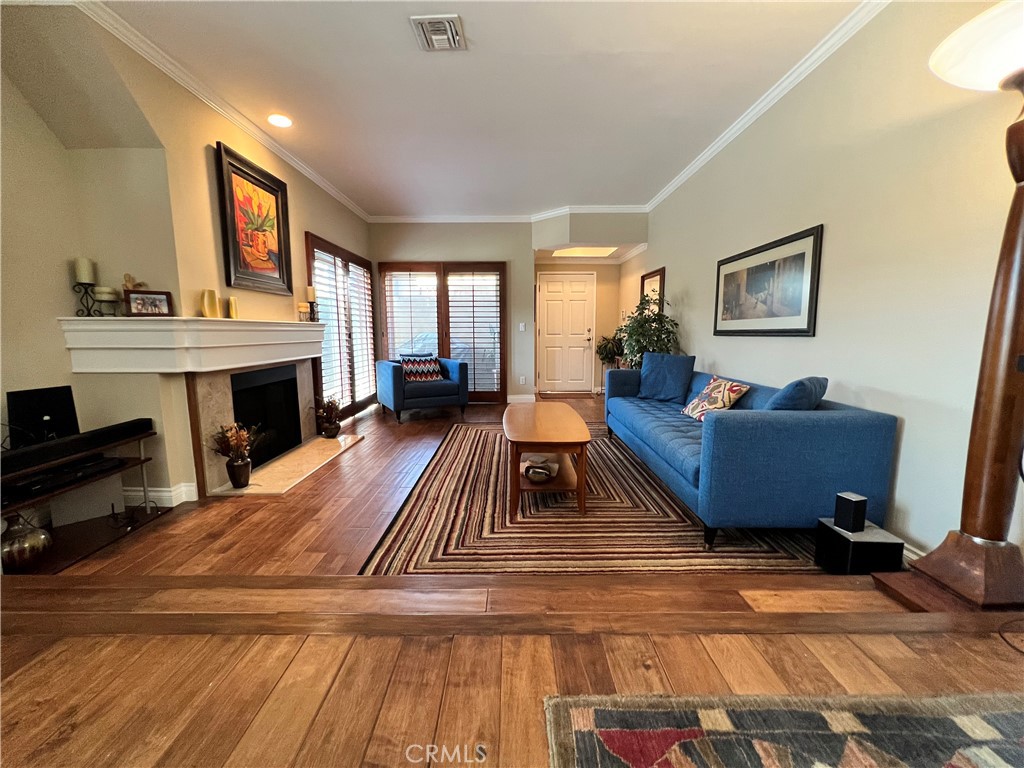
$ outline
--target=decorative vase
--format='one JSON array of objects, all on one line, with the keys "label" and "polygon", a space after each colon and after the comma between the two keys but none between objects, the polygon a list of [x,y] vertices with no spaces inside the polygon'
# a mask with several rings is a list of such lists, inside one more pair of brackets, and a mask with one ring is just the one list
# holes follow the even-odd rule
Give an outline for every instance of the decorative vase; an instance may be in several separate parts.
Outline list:
[{"label": "decorative vase", "polygon": [[30,568],[52,544],[52,535],[47,531],[29,524],[22,517],[18,516],[10,522],[0,541],[0,560],[5,571],[14,572]]},{"label": "decorative vase", "polygon": [[201,313],[204,318],[220,318],[222,315],[220,301],[217,291],[212,289],[203,289],[201,292]]},{"label": "decorative vase", "polygon": [[340,432],[341,427],[340,423],[329,423],[322,426],[324,438],[337,438]]},{"label": "decorative vase", "polygon": [[240,459],[229,459],[226,463],[226,469],[231,483],[234,488],[239,489],[247,487],[250,483],[251,469],[251,458]]}]

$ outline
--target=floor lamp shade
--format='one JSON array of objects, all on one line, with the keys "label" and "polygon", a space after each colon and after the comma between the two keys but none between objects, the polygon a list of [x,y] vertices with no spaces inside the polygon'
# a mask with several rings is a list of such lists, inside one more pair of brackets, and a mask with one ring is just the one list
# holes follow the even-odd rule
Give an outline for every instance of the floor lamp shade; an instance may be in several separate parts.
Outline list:
[{"label": "floor lamp shade", "polygon": [[[1024,439],[1024,375],[1017,362],[1024,353],[1024,121],[1019,120],[1008,128],[1006,141],[1009,166],[1016,185],[998,259],[983,347],[968,449],[960,530],[950,532],[938,548],[914,563],[914,568],[947,588],[983,607],[1024,606],[1024,561],[1020,548],[1007,541],[1017,491],[1019,465]],[[960,28],[940,45],[928,62],[937,75],[958,86],[983,90],[1024,90],[1024,1],[1010,0],[994,6]]]}]

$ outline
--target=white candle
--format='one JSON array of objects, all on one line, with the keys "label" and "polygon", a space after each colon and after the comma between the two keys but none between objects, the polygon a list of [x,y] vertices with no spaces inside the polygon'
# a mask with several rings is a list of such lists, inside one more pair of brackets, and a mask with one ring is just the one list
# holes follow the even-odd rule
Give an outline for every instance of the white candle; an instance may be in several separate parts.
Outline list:
[{"label": "white candle", "polygon": [[85,257],[78,257],[73,261],[74,267],[75,283],[96,284],[96,266],[95,262]]},{"label": "white candle", "polygon": [[311,286],[307,286],[306,291],[307,300],[310,302],[316,302],[317,298],[316,291],[315,287]]},{"label": "white candle", "polygon": [[299,312],[309,312],[309,304],[305,302],[301,302],[297,304],[297,308]]}]

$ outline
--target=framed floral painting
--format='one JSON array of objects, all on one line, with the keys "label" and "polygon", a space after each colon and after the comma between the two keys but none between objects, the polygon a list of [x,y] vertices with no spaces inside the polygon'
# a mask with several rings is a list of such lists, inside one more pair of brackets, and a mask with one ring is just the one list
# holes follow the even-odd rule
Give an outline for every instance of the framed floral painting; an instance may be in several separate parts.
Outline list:
[{"label": "framed floral painting", "polygon": [[253,164],[219,141],[217,147],[221,211],[224,240],[225,278],[228,286],[287,295],[292,295],[286,183]]}]

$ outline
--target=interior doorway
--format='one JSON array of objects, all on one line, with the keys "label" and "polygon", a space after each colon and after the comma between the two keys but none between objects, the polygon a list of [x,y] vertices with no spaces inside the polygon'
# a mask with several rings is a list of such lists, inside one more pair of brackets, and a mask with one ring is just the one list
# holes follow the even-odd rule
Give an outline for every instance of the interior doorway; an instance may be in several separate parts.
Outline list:
[{"label": "interior doorway", "polygon": [[536,326],[538,330],[537,353],[538,391],[543,392],[594,392],[594,332],[596,320],[596,272],[542,272],[537,274]]}]

